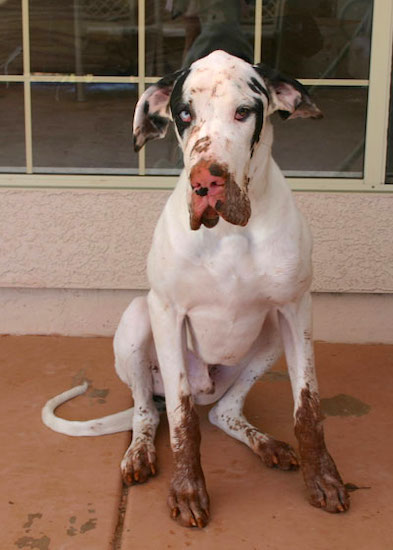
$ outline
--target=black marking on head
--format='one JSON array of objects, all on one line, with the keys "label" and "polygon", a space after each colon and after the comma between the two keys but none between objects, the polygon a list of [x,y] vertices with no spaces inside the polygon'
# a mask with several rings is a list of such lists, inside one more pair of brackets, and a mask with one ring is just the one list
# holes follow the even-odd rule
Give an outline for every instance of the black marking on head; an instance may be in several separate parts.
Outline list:
[{"label": "black marking on head", "polygon": [[146,116],[149,110],[149,102],[150,101],[146,100],[143,107],[143,111]]},{"label": "black marking on head", "polygon": [[270,97],[268,92],[264,87],[255,77],[251,77],[251,82],[253,86],[259,90],[259,92],[264,94],[267,99],[268,103],[270,102]]},{"label": "black marking on head", "polygon": [[224,170],[217,164],[213,163],[208,168],[211,175],[214,176],[220,177],[224,175]]},{"label": "black marking on head", "polygon": [[170,102],[170,108],[176,125],[181,138],[185,130],[189,125],[189,124],[183,122],[178,115],[185,108],[190,109],[185,103],[183,96],[183,86],[186,79],[190,71],[189,69],[184,71],[182,75],[178,79],[175,84],[171,95]]},{"label": "black marking on head", "polygon": [[255,93],[259,94],[261,93],[260,91],[252,82],[248,81],[247,83],[250,89]]},{"label": "black marking on head", "polygon": [[259,98],[255,98],[254,102],[254,106],[253,110],[255,114],[255,127],[253,135],[251,141],[251,152],[252,150],[251,157],[252,155],[255,144],[259,142],[260,136],[262,130],[264,114],[264,108],[262,100]]}]

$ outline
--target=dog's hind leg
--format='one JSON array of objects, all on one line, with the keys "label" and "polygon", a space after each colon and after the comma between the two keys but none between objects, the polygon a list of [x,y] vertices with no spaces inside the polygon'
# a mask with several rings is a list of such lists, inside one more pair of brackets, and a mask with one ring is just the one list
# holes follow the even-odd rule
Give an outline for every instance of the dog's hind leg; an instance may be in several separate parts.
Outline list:
[{"label": "dog's hind leg", "polygon": [[156,474],[156,456],[154,442],[155,435],[159,420],[159,413],[153,401],[153,396],[157,383],[157,374],[153,378],[154,360],[154,349],[149,314],[145,297],[138,297],[132,302],[123,315],[114,339],[115,367],[119,376],[131,389],[134,401],[134,410],[132,440],[121,463],[121,471],[124,482],[129,485],[136,482],[144,482],[152,475]]},{"label": "dog's hind leg", "polygon": [[293,470],[299,467],[296,455],[292,447],[286,443],[275,439],[269,435],[260,431],[247,421],[243,413],[243,407],[246,396],[253,385],[275,362],[282,355],[282,348],[281,341],[274,318],[269,315],[266,320],[259,341],[249,362],[235,382],[213,408],[209,412],[209,421],[223,430],[229,435],[244,443],[254,451],[262,460],[264,464],[270,467],[275,467],[285,470]]}]

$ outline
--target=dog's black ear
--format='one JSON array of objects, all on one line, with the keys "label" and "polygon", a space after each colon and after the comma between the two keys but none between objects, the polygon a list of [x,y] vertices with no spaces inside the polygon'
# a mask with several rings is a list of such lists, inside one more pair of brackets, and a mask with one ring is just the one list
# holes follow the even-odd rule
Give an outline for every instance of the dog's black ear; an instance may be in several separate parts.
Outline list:
[{"label": "dog's black ear", "polygon": [[309,118],[318,119],[323,118],[323,114],[311,99],[307,91],[301,83],[296,80],[281,74],[277,71],[263,64],[260,64],[252,66],[263,79],[269,91],[271,103],[269,111],[271,113],[277,110],[282,118],[286,119],[303,118]]},{"label": "dog's black ear", "polygon": [[178,78],[185,72],[181,70],[165,76],[156,83],[147,88],[138,101],[135,109],[133,123],[133,140],[135,152],[138,152],[145,144],[148,140],[164,138],[171,118],[169,103],[173,88]]}]

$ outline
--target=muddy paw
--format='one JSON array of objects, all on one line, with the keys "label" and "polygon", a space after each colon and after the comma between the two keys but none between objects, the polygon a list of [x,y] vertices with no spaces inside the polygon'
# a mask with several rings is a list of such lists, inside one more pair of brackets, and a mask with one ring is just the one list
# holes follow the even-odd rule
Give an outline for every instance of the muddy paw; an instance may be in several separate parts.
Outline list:
[{"label": "muddy paw", "polygon": [[156,473],[156,458],[154,445],[146,443],[139,443],[129,447],[121,463],[121,469],[123,480],[127,485],[131,485],[135,483],[143,483],[147,481],[150,476],[154,476]]},{"label": "muddy paw", "polygon": [[338,513],[347,511],[350,506],[350,498],[341,478],[331,457],[327,454],[318,460],[318,465],[312,464],[302,464],[303,473],[309,495],[310,503],[314,506],[321,508],[330,513]]},{"label": "muddy paw", "polygon": [[204,479],[203,478],[192,480],[187,479],[179,481],[174,478],[171,484],[168,502],[172,519],[176,520],[182,525],[186,527],[195,527],[202,528],[207,525],[209,516],[209,498],[206,489]]},{"label": "muddy paw", "polygon": [[342,482],[325,475],[316,477],[312,486],[308,486],[310,502],[312,505],[323,509],[331,513],[338,513],[347,511],[350,506],[350,502],[348,493]]},{"label": "muddy paw", "polygon": [[273,467],[283,470],[297,470],[299,467],[299,463],[294,449],[288,444],[284,442],[270,438],[266,441],[260,441],[255,451],[259,455],[266,466]]}]

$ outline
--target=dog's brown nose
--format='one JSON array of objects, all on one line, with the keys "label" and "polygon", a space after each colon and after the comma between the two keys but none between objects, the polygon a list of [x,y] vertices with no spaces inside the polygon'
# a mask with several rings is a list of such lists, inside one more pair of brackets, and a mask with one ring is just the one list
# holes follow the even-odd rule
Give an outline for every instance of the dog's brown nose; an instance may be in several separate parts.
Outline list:
[{"label": "dog's brown nose", "polygon": [[216,163],[204,160],[200,160],[191,170],[190,179],[191,185],[196,194],[200,196],[205,196],[208,194],[214,193],[214,188],[222,186],[226,183],[226,171],[223,167]]}]

